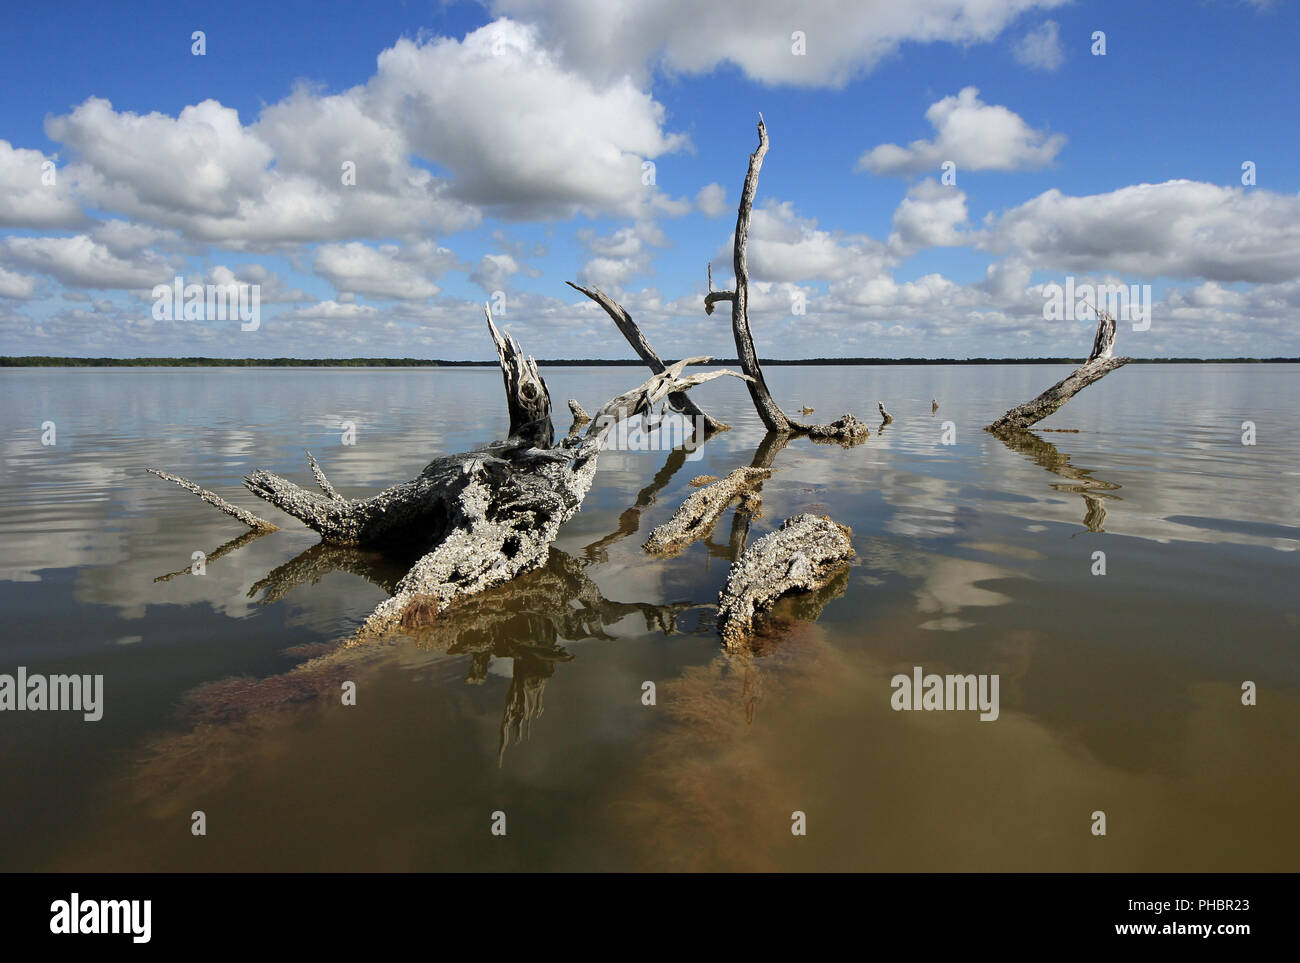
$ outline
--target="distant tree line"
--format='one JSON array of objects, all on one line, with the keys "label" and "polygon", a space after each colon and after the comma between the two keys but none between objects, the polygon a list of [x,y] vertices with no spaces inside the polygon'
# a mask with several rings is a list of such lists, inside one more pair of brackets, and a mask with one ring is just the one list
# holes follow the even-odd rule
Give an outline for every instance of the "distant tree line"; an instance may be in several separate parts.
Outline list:
[{"label": "distant tree line", "polygon": [[[117,358],[88,358],[45,356],[0,356],[0,367],[483,367],[496,368],[497,361],[451,361],[436,359],[399,358],[329,358],[323,359],[281,358],[217,358],[195,357]],[[887,358],[838,357],[834,358],[763,359],[763,364],[778,366],[821,366],[844,365],[872,366],[893,365],[992,365],[1077,364],[1082,359],[1062,357],[1025,358]],[[1222,358],[1175,357],[1171,358],[1133,358],[1133,364],[1266,363],[1300,363],[1300,358],[1288,357],[1253,358],[1244,357]],[[644,363],[637,359],[549,359],[536,362],[543,366],[638,366]],[[721,358],[711,362],[720,365],[735,365],[739,363],[736,358]]]}]

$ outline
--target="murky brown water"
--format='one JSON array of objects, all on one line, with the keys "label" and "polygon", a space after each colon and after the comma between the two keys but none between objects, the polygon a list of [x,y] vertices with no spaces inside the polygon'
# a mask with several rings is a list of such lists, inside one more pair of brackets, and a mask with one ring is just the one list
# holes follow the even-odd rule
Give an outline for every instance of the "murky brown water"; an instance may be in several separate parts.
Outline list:
[{"label": "murky brown water", "polygon": [[[0,506],[1,671],[103,673],[106,709],[99,723],[61,712],[0,712],[0,868],[100,870],[442,869],[1293,870],[1300,866],[1300,677],[1296,655],[1300,529],[1300,393],[1295,366],[1130,366],[1076,397],[1041,433],[1008,446],[980,427],[1061,376],[1058,367],[773,368],[768,380],[786,407],[867,416],[882,398],[896,422],[851,451],[798,439],[773,453],[741,387],[728,380],[698,389],[698,401],[735,428],[710,439],[695,460],[681,451],[606,452],[585,509],[564,529],[546,568],[481,597],[418,637],[338,650],[402,570],[371,555],[323,550],[301,526],[240,542],[241,526],[142,469],[163,466],[257,509],[238,479],[259,466],[307,483],[306,446],[347,495],[413,477],[433,454],[489,441],[503,429],[500,378],[493,370],[8,370],[0,373],[0,426],[5,461]],[[742,533],[728,513],[708,540],[667,561],[646,557],[639,544],[692,490],[688,481],[769,457],[774,467],[750,541],[801,509],[823,512],[852,527],[858,558],[847,576],[818,597],[785,601],[757,656],[724,656],[713,627],[716,596]],[[893,711],[891,677],[919,665],[928,673],[998,674],[1001,714]],[[594,406],[643,377],[639,368],[547,370],[553,396]],[[358,705],[340,705],[341,681],[357,682]],[[206,574],[187,574],[192,552],[208,553]],[[356,446],[339,444],[343,420],[358,425]],[[206,813],[207,837],[190,835],[193,811]],[[41,422],[56,422],[57,444],[41,446]],[[793,811],[806,813],[807,836],[790,834]],[[1258,705],[1241,705],[1245,680],[1258,685]],[[1257,424],[1258,444],[1241,444],[1244,420]],[[1106,812],[1107,836],[1091,834],[1095,810]],[[1092,575],[1094,551],[1106,552],[1107,575]],[[642,705],[643,682],[656,683],[657,705]],[[943,422],[953,422],[956,445],[940,445]],[[506,836],[490,833],[496,811],[506,815]]]}]

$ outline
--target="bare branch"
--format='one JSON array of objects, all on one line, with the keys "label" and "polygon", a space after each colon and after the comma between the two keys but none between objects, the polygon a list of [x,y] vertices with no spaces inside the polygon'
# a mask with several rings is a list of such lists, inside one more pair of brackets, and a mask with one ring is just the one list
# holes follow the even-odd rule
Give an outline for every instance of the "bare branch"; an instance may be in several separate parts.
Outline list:
[{"label": "bare branch", "polygon": [[748,384],[749,391],[760,417],[769,431],[789,431],[793,426],[791,421],[774,401],[765,383],[750,329],[747,314],[749,281],[747,259],[748,235],[759,174],[769,143],[766,127],[760,115],[758,126],[759,145],[750,156],[749,164],[741,195],[733,244],[733,262],[735,278],[735,290],[732,299],[732,328],[742,370],[752,379]]},{"label": "bare branch", "polygon": [[181,477],[151,468],[146,470],[150,473],[174,483],[198,496],[203,501],[254,529],[274,532],[279,527],[230,503],[214,493],[199,486]]},{"label": "bare branch", "polygon": [[1027,428],[1056,412],[1073,396],[1108,373],[1127,364],[1131,359],[1126,357],[1116,358],[1112,357],[1116,335],[1116,322],[1108,313],[1093,307],[1100,319],[1090,358],[1072,373],[1030,401],[1011,409],[985,429],[996,434]]},{"label": "bare branch", "polygon": [[345,502],[348,500],[338,492],[329,481],[312,454],[307,450],[310,467],[319,487],[332,501]]},{"label": "bare branch", "polygon": [[727,301],[734,302],[736,299],[736,292],[732,291],[718,291],[716,292],[709,292],[704,299],[704,306],[706,314],[710,315],[712,314],[716,303]]},{"label": "bare branch", "polygon": [[618,422],[633,417],[646,411],[671,393],[680,392],[723,376],[731,376],[750,382],[749,376],[729,369],[718,369],[708,372],[682,377],[683,370],[690,365],[708,363],[711,359],[708,355],[682,359],[668,367],[662,372],[653,376],[641,385],[610,400],[597,413],[587,431],[587,436],[601,435]]},{"label": "bare branch", "polygon": [[[662,373],[666,367],[635,322],[624,308],[598,288],[588,288],[569,281],[568,285],[597,303],[608,314],[639,356],[655,374]],[[672,392],[669,396],[669,404],[686,415],[703,419],[708,431],[728,430],[729,426],[709,416],[688,396],[681,392]]]}]

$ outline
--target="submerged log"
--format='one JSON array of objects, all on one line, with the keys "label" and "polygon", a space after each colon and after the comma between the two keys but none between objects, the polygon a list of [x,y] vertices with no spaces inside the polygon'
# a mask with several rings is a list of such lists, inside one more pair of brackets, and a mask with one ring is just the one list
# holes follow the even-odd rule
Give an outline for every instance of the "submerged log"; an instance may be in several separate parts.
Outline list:
[{"label": "submerged log", "polygon": [[[757,482],[770,477],[771,471],[764,469],[742,467],[731,472],[724,478],[700,488],[688,497],[669,521],[654,529],[642,548],[654,555],[669,556],[676,555],[697,539],[707,537],[727,507],[745,494],[756,495],[753,488]],[[751,498],[751,512],[758,507]]]},{"label": "submerged log", "polygon": [[754,542],[735,562],[719,598],[718,628],[725,646],[731,650],[745,646],[754,630],[756,617],[782,596],[790,592],[814,590],[832,581],[848,564],[854,555],[849,529],[824,516],[802,513],[788,518],[779,529]]},{"label": "submerged log", "polygon": [[1059,410],[1067,401],[1080,391],[1112,371],[1127,364],[1131,359],[1126,357],[1112,358],[1116,332],[1116,322],[1106,311],[1094,308],[1099,317],[1099,323],[1092,350],[1088,359],[1069,375],[1030,401],[1011,409],[985,429],[995,434],[1025,429]]}]

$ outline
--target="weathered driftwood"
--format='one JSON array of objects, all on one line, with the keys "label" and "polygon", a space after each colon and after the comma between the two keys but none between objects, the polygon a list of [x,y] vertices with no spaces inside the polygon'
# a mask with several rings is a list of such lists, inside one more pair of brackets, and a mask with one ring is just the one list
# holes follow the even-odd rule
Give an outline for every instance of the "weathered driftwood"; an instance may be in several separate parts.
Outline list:
[{"label": "weathered driftwood", "polygon": [[312,473],[323,493],[333,501],[345,502],[346,500],[332,485],[310,451],[306,451]]},{"label": "weathered driftwood", "polygon": [[[687,365],[708,363],[709,357],[685,358],[603,405],[584,432],[571,434],[555,445],[549,392],[532,358],[525,355],[513,337],[501,335],[487,310],[487,324],[497,350],[510,416],[510,434],[505,440],[464,453],[437,457],[414,479],[365,498],[345,499],[324,482],[325,495],[310,491],[266,471],[254,471],[244,480],[248,490],[316,530],[326,542],[339,546],[397,548],[420,557],[366,621],[360,634],[367,635],[401,624],[412,626],[429,620],[456,599],[502,583],[543,563],[560,526],[577,512],[594,478],[597,458],[607,434],[620,421],[646,412],[666,397],[722,376],[747,377],[726,369],[683,375]],[[181,478],[154,471],[252,527],[267,527],[268,523]],[[325,477],[316,465],[318,483]]]},{"label": "weathered driftwood", "polygon": [[[653,530],[643,546],[650,553],[663,556],[676,555],[698,538],[707,537],[727,507],[746,493],[755,494],[754,485],[772,474],[769,470],[743,467],[736,469],[723,478],[697,490],[687,497],[671,519]],[[751,511],[757,507],[751,499]]]},{"label": "weathered driftwood", "polygon": [[1112,358],[1116,332],[1116,322],[1107,312],[1094,308],[1099,317],[1099,323],[1090,357],[1072,373],[1030,401],[1011,409],[985,429],[995,434],[1027,428],[1056,412],[1073,396],[1108,373],[1127,364],[1131,359],[1126,357]]},{"label": "weathered driftwood", "polygon": [[202,501],[235,518],[251,528],[268,532],[278,530],[278,526],[234,505],[212,492],[179,476],[155,469],[145,469],[150,473],[174,483],[198,496]]},{"label": "weathered driftwood", "polygon": [[370,635],[400,624],[408,628],[429,620],[454,600],[502,583],[543,563],[560,526],[577,512],[593,480],[598,455],[608,431],[620,421],[644,413],[672,392],[682,391],[722,376],[745,377],[725,368],[683,377],[685,367],[710,361],[707,356],[683,359],[652,377],[642,385],[607,402],[594,417],[585,434],[567,437],[549,451],[532,455],[522,467],[481,451],[460,456],[464,480],[454,500],[447,500],[449,520],[437,545],[414,564],[391,598],[380,604],[362,626],[360,635]]},{"label": "weathered driftwood", "polygon": [[866,425],[860,422],[851,414],[846,413],[834,421],[826,424],[807,424],[797,423],[792,426],[796,432],[806,434],[813,438],[851,444],[869,437],[870,431]]},{"label": "weathered driftwood", "polygon": [[580,429],[591,421],[591,417],[574,398],[568,401],[568,406],[573,417],[573,421],[569,430],[570,435],[576,434]]},{"label": "weathered driftwood", "polygon": [[[664,372],[666,366],[627,311],[598,288],[582,286],[570,281],[566,283],[595,302],[606,312],[640,357],[654,373]],[[690,417],[702,419],[707,431],[729,430],[730,426],[713,418],[701,409],[689,396],[682,392],[671,392],[668,397],[668,403],[676,410]]]},{"label": "weathered driftwood", "polygon": [[705,312],[711,315],[715,304],[724,301],[731,301],[733,333],[742,370],[752,379],[747,386],[758,414],[769,431],[813,434],[818,437],[858,441],[869,436],[869,429],[848,414],[827,425],[812,425],[798,422],[785,413],[775,401],[766,385],[751,332],[748,315],[749,278],[747,256],[748,236],[760,170],[769,146],[769,139],[761,113],[757,127],[759,139],[758,147],[750,156],[748,168],[741,194],[733,243],[734,291],[712,291],[711,264],[708,270],[709,290],[704,299]]},{"label": "weathered driftwood", "polygon": [[797,591],[811,591],[827,584],[847,565],[854,555],[849,529],[822,516],[802,512],[787,519],[779,529],[754,542],[735,562],[719,598],[718,628],[725,646],[730,649],[745,646],[754,630],[756,617],[783,595]]}]

